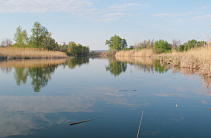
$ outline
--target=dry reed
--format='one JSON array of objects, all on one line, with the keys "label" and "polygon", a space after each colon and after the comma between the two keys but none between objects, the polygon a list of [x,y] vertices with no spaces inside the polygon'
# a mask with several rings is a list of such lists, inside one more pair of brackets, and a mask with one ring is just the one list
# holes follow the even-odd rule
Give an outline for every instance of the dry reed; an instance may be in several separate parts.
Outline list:
[{"label": "dry reed", "polygon": [[4,61],[0,62],[0,68],[8,68],[15,67],[13,68],[21,67],[25,67],[29,68],[36,67],[44,67],[52,65],[56,65],[64,63],[68,60],[66,59],[32,59],[28,60],[14,60]]},{"label": "dry reed", "polygon": [[200,69],[199,72],[200,74],[207,75],[211,76],[211,45],[210,45],[199,48],[194,48],[188,51],[184,52],[174,52],[166,54],[162,54],[158,55],[158,58],[163,61],[164,61],[164,63],[173,65],[174,66],[178,66],[182,68]]},{"label": "dry reed", "polygon": [[8,59],[14,59],[14,58],[18,59],[31,58],[41,58],[39,59],[48,58],[64,58],[68,57],[64,52],[52,51],[45,50],[33,48],[15,48],[11,47],[9,48],[0,48],[0,58],[6,57]]},{"label": "dry reed", "polygon": [[140,50],[134,50],[122,51],[118,51],[115,56],[116,57],[151,57],[155,55],[154,51],[152,50],[154,49],[142,49]]}]

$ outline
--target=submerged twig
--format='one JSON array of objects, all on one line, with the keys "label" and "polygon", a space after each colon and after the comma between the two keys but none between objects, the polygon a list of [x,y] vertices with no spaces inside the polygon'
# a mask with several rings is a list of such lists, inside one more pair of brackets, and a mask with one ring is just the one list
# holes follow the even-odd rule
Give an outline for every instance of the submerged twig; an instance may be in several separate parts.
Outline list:
[{"label": "submerged twig", "polygon": [[73,125],[86,122],[91,121],[94,119],[89,119],[91,120],[80,121],[80,122],[71,123],[68,125]]},{"label": "submerged twig", "polygon": [[142,110],[142,114],[139,127],[137,135],[137,138],[138,138],[141,125],[143,115],[143,111]]},{"label": "submerged twig", "polygon": [[119,90],[119,92],[128,91],[138,91],[136,90]]}]

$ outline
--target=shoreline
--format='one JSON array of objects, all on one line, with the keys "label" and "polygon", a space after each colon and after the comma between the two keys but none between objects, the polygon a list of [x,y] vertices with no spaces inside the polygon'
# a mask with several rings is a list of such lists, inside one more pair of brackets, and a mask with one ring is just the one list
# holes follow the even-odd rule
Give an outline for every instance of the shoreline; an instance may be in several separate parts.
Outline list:
[{"label": "shoreline", "polygon": [[138,58],[149,57],[153,59],[156,59],[161,61],[163,65],[169,65],[175,67],[184,68],[195,69],[199,70],[199,73],[203,75],[207,75],[211,77],[211,47],[209,44],[209,46],[198,48],[194,48],[190,50],[183,52],[178,52],[174,51],[170,53],[155,54],[157,53],[153,52],[153,49],[145,49],[137,51],[133,50],[127,51],[118,51],[115,56],[117,58],[127,58],[125,57],[131,58],[135,57]]},{"label": "shoreline", "polygon": [[0,48],[0,59],[12,60],[15,59],[55,59],[64,58],[68,58],[70,57],[65,54],[67,53],[56,51],[50,51],[41,49],[33,48]]}]

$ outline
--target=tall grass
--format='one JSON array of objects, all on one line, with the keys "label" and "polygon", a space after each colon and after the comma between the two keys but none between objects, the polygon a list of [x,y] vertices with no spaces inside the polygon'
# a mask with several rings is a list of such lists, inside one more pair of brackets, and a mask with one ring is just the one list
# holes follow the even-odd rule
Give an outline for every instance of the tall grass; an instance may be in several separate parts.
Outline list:
[{"label": "tall grass", "polygon": [[25,67],[29,68],[36,67],[44,67],[52,65],[56,65],[65,63],[68,60],[66,59],[35,59],[25,60],[21,59],[23,60],[17,60],[1,61],[0,64],[0,68],[8,68],[15,67],[13,68],[21,67]]},{"label": "tall grass", "polygon": [[46,58],[64,58],[68,57],[64,52],[52,51],[45,50],[41,49],[31,48],[16,48],[11,47],[7,48],[0,48],[0,58],[6,57],[7,58],[12,59],[16,58],[20,59],[29,58],[43,58],[41,59]]},{"label": "tall grass", "polygon": [[157,56],[161,59],[159,60],[161,60],[168,64],[172,64],[174,66],[178,66],[183,68],[187,68],[200,69],[200,74],[206,74],[210,76],[211,76],[211,46],[209,42],[209,45],[199,48],[192,48],[191,50],[184,52],[174,52],[166,54],[161,54]]},{"label": "tall grass", "polygon": [[119,57],[151,57],[155,55],[155,51],[154,53],[153,49],[143,49],[139,50],[135,50],[121,51],[116,52],[116,55],[114,56]]}]

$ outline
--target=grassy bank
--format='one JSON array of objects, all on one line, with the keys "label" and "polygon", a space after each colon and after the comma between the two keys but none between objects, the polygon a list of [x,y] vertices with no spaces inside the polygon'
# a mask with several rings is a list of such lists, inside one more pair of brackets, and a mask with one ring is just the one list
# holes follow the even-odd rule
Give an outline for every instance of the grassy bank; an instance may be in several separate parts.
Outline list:
[{"label": "grassy bank", "polygon": [[43,50],[34,48],[24,48],[26,49],[22,48],[0,48],[0,58],[13,59],[45,59],[62,58],[66,58],[69,57],[65,54],[67,53],[62,52],[54,51]]},{"label": "grassy bank", "polygon": [[115,57],[151,57],[156,55],[156,53],[152,50],[154,49],[143,49],[139,50],[135,50],[121,51],[117,51]]},{"label": "grassy bank", "polygon": [[29,68],[36,67],[44,67],[48,66],[61,64],[66,62],[68,60],[66,59],[34,59],[26,60],[22,59],[24,60],[18,60],[2,61],[0,63],[0,68],[8,68],[15,67],[13,68],[21,67],[25,67]]},{"label": "grassy bank", "polygon": [[198,48],[194,48],[188,51],[184,52],[174,52],[166,54],[162,54],[158,55],[158,58],[165,64],[169,64],[173,66],[177,66],[181,68],[188,68],[195,69],[199,70],[199,73],[203,75],[207,75],[211,76],[211,47],[209,44],[209,46]]},{"label": "grassy bank", "polygon": [[115,56],[117,57],[115,58],[126,57],[152,57],[161,60],[162,64],[167,65],[167,64],[175,67],[186,68],[194,69],[199,70],[199,73],[203,75],[206,75],[211,76],[211,46],[210,44],[199,48],[193,48],[190,50],[182,52],[178,52],[174,51],[169,53],[156,54],[152,49],[144,49],[137,51],[133,50],[127,51],[118,51]]}]

